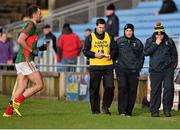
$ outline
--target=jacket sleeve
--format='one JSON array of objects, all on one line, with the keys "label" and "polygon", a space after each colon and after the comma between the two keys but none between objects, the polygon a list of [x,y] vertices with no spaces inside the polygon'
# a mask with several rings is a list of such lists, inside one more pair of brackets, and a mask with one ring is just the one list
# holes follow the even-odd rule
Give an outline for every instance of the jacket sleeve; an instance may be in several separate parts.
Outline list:
[{"label": "jacket sleeve", "polygon": [[89,50],[91,50],[91,43],[92,39],[90,34],[85,40],[84,46],[83,49],[83,54],[88,58],[95,58],[95,53]]},{"label": "jacket sleeve", "polygon": [[14,55],[13,48],[13,43],[9,42],[8,45],[8,60],[13,60],[13,53]]},{"label": "jacket sleeve", "polygon": [[114,16],[115,17],[113,17],[110,19],[108,21],[106,25],[106,30],[110,35],[114,37],[114,36],[118,36],[119,34],[119,19],[118,18]]},{"label": "jacket sleeve", "polygon": [[63,40],[63,36],[61,35],[58,39],[57,43],[56,47],[57,45],[57,54],[61,60],[62,56],[62,48]]},{"label": "jacket sleeve", "polygon": [[139,52],[139,62],[140,60],[139,65],[139,69],[140,71],[143,67],[144,61],[144,56],[143,51],[144,47],[142,43],[140,42],[142,41],[139,41],[140,45],[139,50],[138,54]]},{"label": "jacket sleeve", "polygon": [[153,54],[157,48],[158,46],[156,43],[148,39],[147,39],[145,44],[144,51],[143,52],[145,56],[149,56]]},{"label": "jacket sleeve", "polygon": [[77,46],[78,52],[79,50],[78,55],[80,55],[82,48],[82,43],[79,36],[77,34],[76,36]]},{"label": "jacket sleeve", "polygon": [[110,53],[111,59],[115,60],[117,56],[117,44],[115,40],[113,39],[115,38],[110,37],[111,41],[110,48]]},{"label": "jacket sleeve", "polygon": [[53,34],[53,39],[52,37],[53,41],[53,48],[56,54],[57,54],[57,49],[56,42],[56,38]]},{"label": "jacket sleeve", "polygon": [[138,67],[139,72],[142,68],[144,63],[144,57],[143,50],[144,48],[142,43],[139,39],[135,39],[137,40],[135,41],[137,45],[138,46],[134,48],[133,46],[132,49],[134,52],[134,54],[136,54],[138,58],[138,63],[139,61],[138,66]]},{"label": "jacket sleeve", "polygon": [[113,36],[118,36],[119,34],[119,19],[116,17],[114,17],[112,25],[112,32]]},{"label": "jacket sleeve", "polygon": [[171,52],[172,65],[175,69],[177,67],[178,61],[178,55],[176,47],[174,42],[171,38],[170,41],[172,45]]}]

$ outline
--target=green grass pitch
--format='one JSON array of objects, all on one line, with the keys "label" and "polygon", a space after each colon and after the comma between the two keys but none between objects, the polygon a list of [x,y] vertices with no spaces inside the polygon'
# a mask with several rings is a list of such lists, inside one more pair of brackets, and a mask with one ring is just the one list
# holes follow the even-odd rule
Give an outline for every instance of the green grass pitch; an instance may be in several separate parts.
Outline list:
[{"label": "green grass pitch", "polygon": [[[134,109],[134,117],[123,117],[118,115],[117,108],[117,102],[113,103],[111,109],[112,115],[110,116],[102,114],[96,115],[92,115],[90,111],[89,104],[88,102],[80,102],[78,101],[74,102],[66,101],[62,101],[43,99],[27,99],[21,107],[21,111],[23,115],[22,117],[18,117],[17,115],[13,115],[11,118],[7,118],[0,116],[0,128],[37,128],[112,128],[150,128],[180,128],[180,111],[173,111],[173,117],[169,118],[164,117],[163,113],[161,112],[161,118],[154,118],[150,117],[150,113],[149,113],[148,109],[141,109],[139,106]],[[0,114],[2,115],[8,102],[9,98],[2,96],[0,99]]]}]

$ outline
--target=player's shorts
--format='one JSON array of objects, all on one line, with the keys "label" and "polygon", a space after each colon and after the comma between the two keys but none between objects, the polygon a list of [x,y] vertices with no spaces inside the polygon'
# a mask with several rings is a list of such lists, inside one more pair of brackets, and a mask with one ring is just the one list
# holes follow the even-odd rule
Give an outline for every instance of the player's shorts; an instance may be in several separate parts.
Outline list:
[{"label": "player's shorts", "polygon": [[34,62],[32,61],[30,62],[22,62],[15,64],[16,70],[17,70],[17,74],[21,74],[20,73],[24,75],[29,75],[33,73],[34,72],[40,71],[36,68],[36,67]]}]

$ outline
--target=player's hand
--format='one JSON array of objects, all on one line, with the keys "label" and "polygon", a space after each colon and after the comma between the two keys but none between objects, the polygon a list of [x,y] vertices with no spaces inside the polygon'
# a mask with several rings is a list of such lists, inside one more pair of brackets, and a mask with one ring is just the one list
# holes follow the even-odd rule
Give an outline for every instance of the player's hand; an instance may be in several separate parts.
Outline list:
[{"label": "player's hand", "polygon": [[39,51],[43,51],[47,50],[48,44],[43,44],[42,46],[38,47],[39,49]]},{"label": "player's hand", "polygon": [[96,53],[95,56],[96,58],[100,59],[104,57],[104,54],[102,53]]}]

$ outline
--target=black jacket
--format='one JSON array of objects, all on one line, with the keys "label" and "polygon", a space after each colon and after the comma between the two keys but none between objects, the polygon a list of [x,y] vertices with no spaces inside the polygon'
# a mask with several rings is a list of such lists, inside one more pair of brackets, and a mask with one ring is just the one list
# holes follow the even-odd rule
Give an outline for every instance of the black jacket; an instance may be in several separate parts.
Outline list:
[{"label": "black jacket", "polygon": [[150,56],[149,71],[150,72],[161,72],[166,69],[170,68],[170,67],[174,69],[177,67],[177,63],[178,59],[177,50],[175,46],[174,41],[165,34],[164,38],[161,44],[159,45],[158,45],[155,43],[156,39],[154,33],[153,36],[147,39],[146,42],[144,50],[144,55],[146,56]]},{"label": "black jacket", "polygon": [[117,40],[117,56],[116,69],[120,69],[122,71],[139,72],[142,68],[144,63],[143,46],[143,45],[140,40],[133,36],[131,39],[129,39],[123,36],[118,39]]},{"label": "black jacket", "polygon": [[46,40],[52,40],[53,44],[53,48],[56,54],[57,52],[56,39],[56,37],[54,36],[55,35],[51,33],[51,32],[45,35],[45,37]]},{"label": "black jacket", "polygon": [[108,32],[110,36],[114,38],[114,37],[119,36],[119,21],[118,17],[114,14],[112,16],[108,16],[107,22],[106,25],[106,32]]},{"label": "black jacket", "polygon": [[[88,58],[95,58],[95,53],[91,51],[90,52],[91,48],[92,36],[90,35],[85,39],[84,48],[83,46],[83,51],[84,55]],[[113,38],[110,36],[111,41],[110,48],[110,54],[112,59],[114,59],[114,58],[116,54],[116,44]],[[111,66],[90,66],[90,68],[95,69],[108,68],[112,69],[113,67],[113,65],[109,65]],[[104,39],[105,33],[99,34],[96,32],[96,29],[94,32],[97,38],[100,39]]]}]

